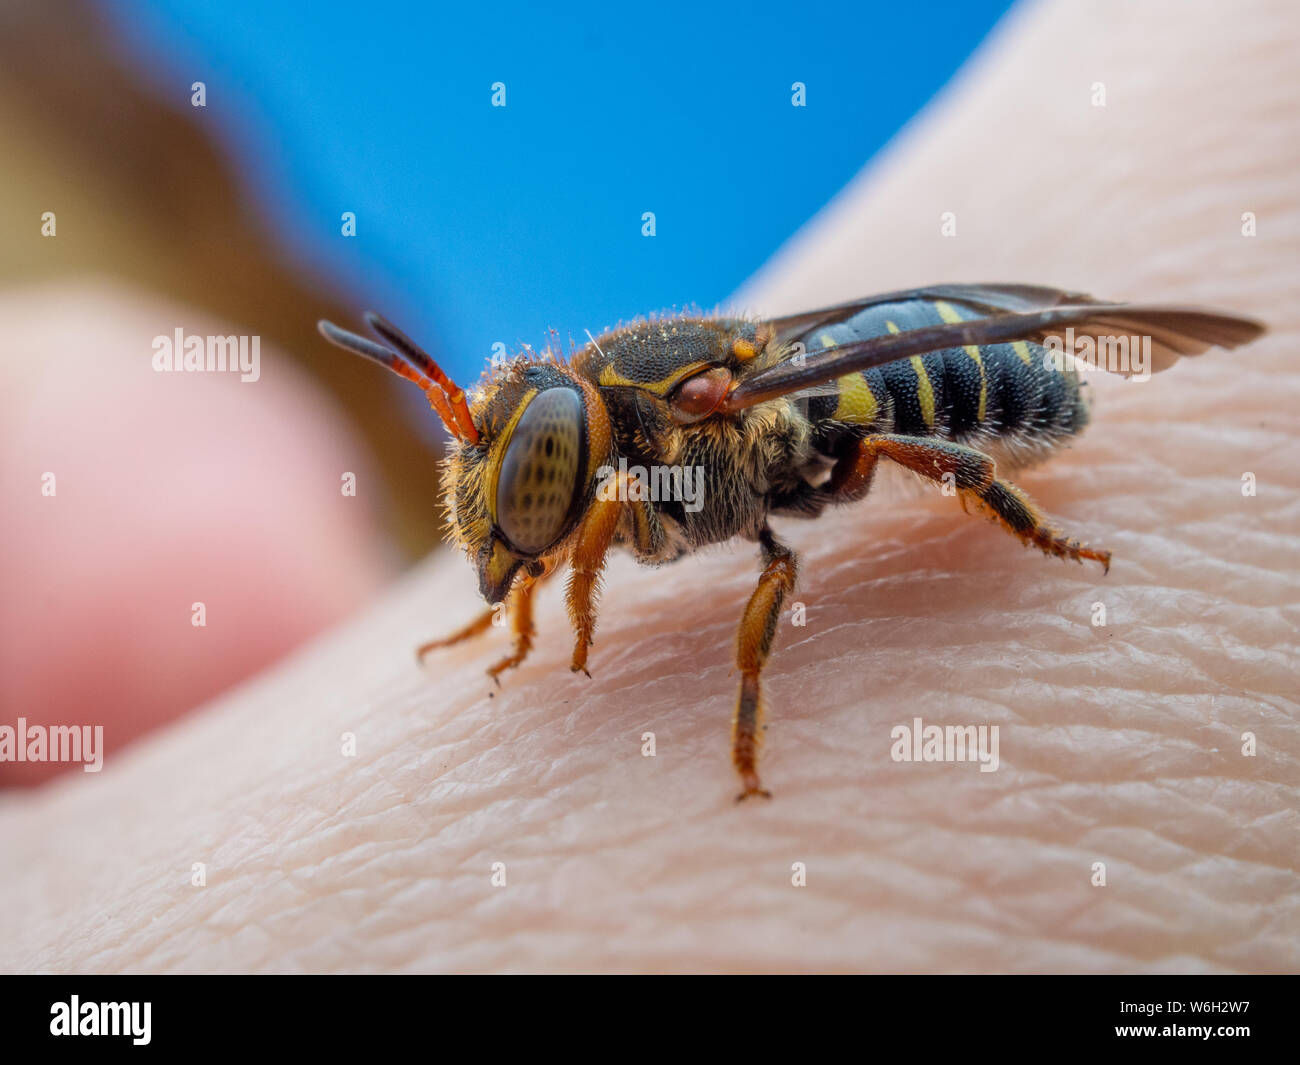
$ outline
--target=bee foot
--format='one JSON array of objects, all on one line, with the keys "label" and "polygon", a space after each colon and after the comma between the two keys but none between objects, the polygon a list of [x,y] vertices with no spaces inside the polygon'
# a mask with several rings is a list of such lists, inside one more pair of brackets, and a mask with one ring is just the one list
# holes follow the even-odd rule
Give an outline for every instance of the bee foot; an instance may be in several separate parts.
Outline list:
[{"label": "bee foot", "polygon": [[771,792],[756,785],[746,789],[736,796],[735,802],[738,804],[752,796],[756,796],[770,800],[773,797]]}]

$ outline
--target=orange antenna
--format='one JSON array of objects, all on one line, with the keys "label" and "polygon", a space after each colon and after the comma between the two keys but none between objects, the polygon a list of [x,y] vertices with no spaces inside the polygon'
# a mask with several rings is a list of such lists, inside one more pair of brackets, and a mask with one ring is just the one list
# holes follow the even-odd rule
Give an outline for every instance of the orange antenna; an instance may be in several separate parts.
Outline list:
[{"label": "orange antenna", "polygon": [[[425,352],[377,315],[367,314],[366,320],[376,332],[388,339],[372,317],[401,341],[396,351],[339,327],[326,320],[318,321],[318,331],[333,344],[377,363],[419,386],[424,392],[434,410],[450,433],[465,442],[473,444],[478,442],[478,432],[469,416],[468,406],[463,392],[456,388]],[[462,410],[457,409],[448,389],[455,390]]]},{"label": "orange antenna", "polygon": [[363,316],[368,326],[382,339],[394,347],[399,354],[439,385],[445,395],[453,416],[461,431],[457,434],[470,443],[478,443],[478,434],[471,418],[465,393],[456,385],[427,353],[377,312],[367,311]]}]

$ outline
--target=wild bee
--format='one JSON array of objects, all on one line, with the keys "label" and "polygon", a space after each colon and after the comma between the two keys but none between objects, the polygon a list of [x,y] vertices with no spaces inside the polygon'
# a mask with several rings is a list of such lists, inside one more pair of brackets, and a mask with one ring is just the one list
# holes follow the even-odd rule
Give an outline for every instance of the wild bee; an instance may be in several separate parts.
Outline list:
[{"label": "wild bee", "polygon": [[[759,683],[783,606],[796,584],[797,557],[769,528],[769,515],[814,518],[826,508],[866,497],[881,458],[949,487],[965,508],[985,513],[1022,541],[1048,555],[1109,566],[1111,553],[1065,536],[1005,474],[1039,462],[1077,435],[1089,421],[1078,352],[1116,351],[1117,336],[1137,343],[1130,359],[1093,360],[1096,367],[1130,375],[1164,370],[1181,356],[1248,343],[1264,331],[1259,323],[1203,309],[1111,303],[1051,288],[1016,284],[940,285],[885,294],[824,309],[761,321],[726,316],[670,315],[620,326],[572,352],[526,353],[488,375],[470,398],[427,354],[376,313],[364,315],[380,344],[321,321],[318,328],[332,343],[377,362],[419,385],[452,437],[443,481],[452,537],[477,567],[480,592],[489,604],[507,603],[514,650],[488,670],[493,678],[524,661],[534,641],[533,596],[538,585],[568,563],[567,607],[576,639],[570,668],[585,673],[595,625],[598,581],[610,547],[627,547],[642,564],[659,565],[736,536],[758,543],[762,573],[742,613],[734,657],[741,681],[732,724],[732,759],[746,796],[768,796],[757,775],[764,700]],[[651,469],[702,471],[702,492],[695,506],[669,492],[647,492],[641,473]],[[491,607],[462,630],[419,647],[419,656],[488,630]]]}]

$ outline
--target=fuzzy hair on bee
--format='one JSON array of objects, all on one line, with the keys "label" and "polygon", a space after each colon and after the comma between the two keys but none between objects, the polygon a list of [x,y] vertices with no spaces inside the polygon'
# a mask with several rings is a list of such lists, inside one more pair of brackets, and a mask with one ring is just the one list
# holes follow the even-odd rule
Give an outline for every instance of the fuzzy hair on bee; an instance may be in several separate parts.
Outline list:
[{"label": "fuzzy hair on bee", "polygon": [[[1020,284],[940,285],[891,293],[770,320],[686,312],[638,319],[603,333],[564,358],[556,345],[539,355],[528,352],[488,372],[470,397],[422,349],[379,315],[364,314],[375,341],[321,321],[320,332],[334,344],[385,366],[421,387],[451,437],[443,471],[449,538],[474,565],[488,609],[459,631],[418,647],[419,658],[488,631],[496,604],[507,603],[513,649],[487,671],[494,680],[526,659],[534,643],[533,596],[540,585],[567,567],[566,604],[575,639],[570,669],[586,673],[602,570],[610,549],[628,550],[642,564],[663,565],[713,544],[739,539],[757,544],[761,566],[759,581],[742,611],[734,658],[741,682],[732,721],[732,762],[742,784],[738,799],[768,795],[757,773],[764,712],[761,681],[783,607],[797,582],[797,556],[771,531],[771,516],[814,519],[828,507],[857,503],[870,493],[881,461],[955,490],[965,511],[985,514],[1018,539],[1052,557],[1110,567],[1111,554],[1066,535],[1005,474],[1049,458],[1087,427],[1090,406],[1076,351],[1107,354],[1088,367],[1130,376],[1164,371],[1182,357],[1246,344],[1264,332],[1259,322],[1200,308],[1107,302],[1053,288]],[[687,498],[677,487],[695,481],[684,474],[699,474],[700,498]]]}]

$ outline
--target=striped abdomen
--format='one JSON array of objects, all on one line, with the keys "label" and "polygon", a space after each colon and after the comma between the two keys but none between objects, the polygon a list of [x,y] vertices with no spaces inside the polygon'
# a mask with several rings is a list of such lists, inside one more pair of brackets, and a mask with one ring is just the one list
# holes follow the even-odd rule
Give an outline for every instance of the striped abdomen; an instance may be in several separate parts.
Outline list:
[{"label": "striped abdomen", "polygon": [[[1076,372],[1046,368],[1043,359],[1045,349],[1033,343],[1017,343],[954,348],[901,360],[839,379],[834,394],[807,398],[807,415],[820,429],[826,423],[863,427],[873,432],[938,437],[958,441],[995,438],[1028,450],[1047,448],[1080,431],[1088,420]],[[884,334],[979,317],[973,310],[955,302],[918,299],[872,306],[843,321],[816,329],[802,340],[808,352]]]}]

